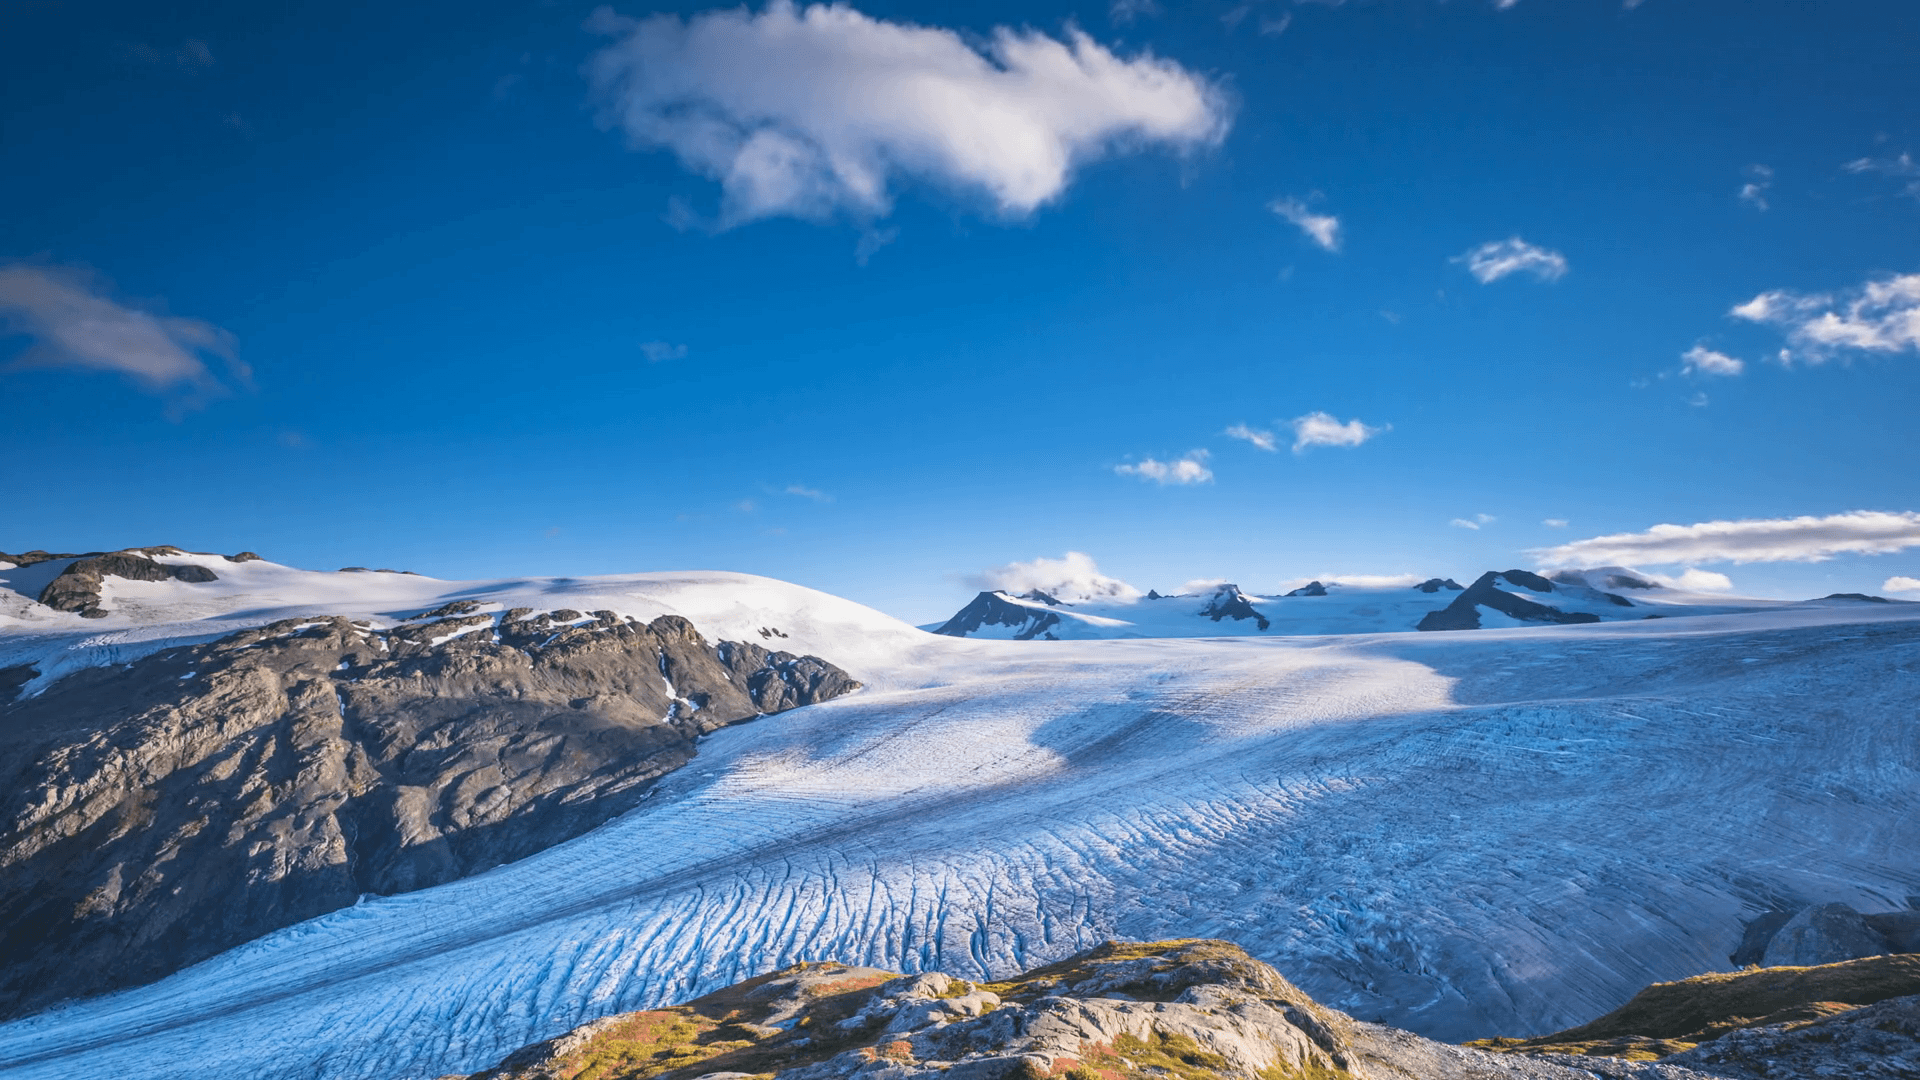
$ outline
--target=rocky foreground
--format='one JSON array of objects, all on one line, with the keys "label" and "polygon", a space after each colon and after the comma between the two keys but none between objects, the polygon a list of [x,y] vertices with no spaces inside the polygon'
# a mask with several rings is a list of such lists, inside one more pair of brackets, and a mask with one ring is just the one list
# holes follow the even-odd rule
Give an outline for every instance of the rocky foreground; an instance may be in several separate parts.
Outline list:
[{"label": "rocky foreground", "polygon": [[[608,611],[534,610],[461,601],[381,626],[334,615],[288,620],[207,643],[170,648],[125,665],[84,669],[45,685],[31,665],[0,669],[0,1016],[18,1015],[56,1001],[143,983],[279,928],[354,904],[362,895],[402,893],[477,873],[578,835],[636,806],[655,779],[692,759],[696,738],[719,727],[842,695],[860,685],[830,662],[738,642],[710,643],[679,616],[643,622]],[[100,567],[82,559],[47,587],[82,608]]]},{"label": "rocky foreground", "polygon": [[[1856,1077],[1871,1080],[1920,1077],[1920,956],[1886,956],[1817,968],[1774,969],[1655,985],[1621,1010],[1583,1029],[1537,1040],[1501,1040],[1461,1048],[1358,1020],[1314,1002],[1271,968],[1224,941],[1190,940],[1138,945],[1112,942],[1006,981],[978,985],[937,973],[908,976],[832,963],[803,964],[741,983],[679,1006],[611,1016],[516,1052],[494,1067],[464,1080],[727,1080],[761,1076],[787,1080],[1200,1080],[1726,1080]],[[1610,1034],[1639,1025],[1681,1038]]]}]

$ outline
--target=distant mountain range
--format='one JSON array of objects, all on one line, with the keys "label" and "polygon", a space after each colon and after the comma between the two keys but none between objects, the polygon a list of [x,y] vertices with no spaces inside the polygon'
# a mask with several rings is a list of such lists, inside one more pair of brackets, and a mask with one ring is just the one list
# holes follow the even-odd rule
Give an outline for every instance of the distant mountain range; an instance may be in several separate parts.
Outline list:
[{"label": "distant mountain range", "polygon": [[[1740,613],[1791,606],[1791,602],[1738,598],[1678,590],[1620,566],[1585,570],[1561,570],[1547,576],[1519,569],[1485,572],[1468,587],[1438,576],[1411,586],[1380,587],[1314,581],[1279,595],[1251,595],[1233,584],[1220,584],[1205,592],[1093,598],[1068,602],[1046,588],[1023,592],[983,591],[946,621],[921,628],[947,636],[1031,640],[1341,634],[1488,629],[1532,625],[1589,623],[1691,615]],[[1847,593],[1813,602],[1881,602],[1879,598]]]}]

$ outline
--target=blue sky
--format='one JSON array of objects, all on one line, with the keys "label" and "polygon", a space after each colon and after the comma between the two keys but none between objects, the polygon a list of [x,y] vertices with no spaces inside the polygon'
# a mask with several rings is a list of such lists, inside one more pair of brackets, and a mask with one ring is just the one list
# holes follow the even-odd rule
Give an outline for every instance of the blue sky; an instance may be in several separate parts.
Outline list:
[{"label": "blue sky", "polygon": [[0,10],[7,214],[0,221],[0,449],[15,466],[0,550],[171,543],[310,566],[387,565],[450,577],[724,567],[799,580],[922,622],[950,613],[986,567],[1079,551],[1142,589],[1222,576],[1254,590],[1325,574],[1471,574],[1487,568],[1604,559],[1663,573],[1720,572],[1750,595],[1815,595],[1920,577],[1920,165],[1920,10],[1908,3],[1658,0],[1231,2],[1180,4],[873,3],[835,10],[488,3],[335,6],[14,4]]}]

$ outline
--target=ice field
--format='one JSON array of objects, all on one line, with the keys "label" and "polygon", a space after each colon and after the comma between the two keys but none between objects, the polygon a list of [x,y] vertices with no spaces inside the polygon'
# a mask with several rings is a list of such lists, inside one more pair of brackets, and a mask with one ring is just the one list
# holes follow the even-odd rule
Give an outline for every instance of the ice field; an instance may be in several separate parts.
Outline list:
[{"label": "ice field", "polygon": [[92,628],[13,622],[0,652],[68,667],[197,633],[301,610],[370,611],[455,597],[650,615],[678,610],[715,638],[772,626],[870,684],[863,693],[718,732],[639,809],[573,841],[476,877],[414,894],[375,898],[236,949],[153,985],[0,1025],[0,1076],[427,1078],[484,1067],[508,1050],[603,1014],[677,1000],[801,958],[978,976],[1008,974],[1112,937],[1222,936],[1242,944],[1327,1004],[1445,1040],[1547,1031],[1591,1019],[1652,981],[1725,968],[1745,918],[1781,899],[1848,902],[1865,911],[1906,907],[1920,873],[1920,605],[1824,602],[1760,612],[1566,627],[1322,637],[1018,642],[934,638],[853,604],[761,578],[643,576],[558,583],[381,582],[400,596],[221,600],[189,615],[168,592],[207,586],[141,585],[154,618]]}]

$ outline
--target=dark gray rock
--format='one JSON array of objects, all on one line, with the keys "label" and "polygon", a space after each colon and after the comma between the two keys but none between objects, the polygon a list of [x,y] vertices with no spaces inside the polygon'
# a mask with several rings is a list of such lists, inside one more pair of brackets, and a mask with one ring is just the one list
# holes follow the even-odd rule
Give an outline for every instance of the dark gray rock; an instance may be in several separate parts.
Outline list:
[{"label": "dark gray rock", "polygon": [[1499,585],[1510,584],[1547,594],[1554,591],[1554,584],[1536,574],[1521,570],[1485,573],[1444,608],[1428,613],[1415,627],[1425,632],[1480,629],[1480,608],[1488,608],[1522,621],[1558,624],[1578,624],[1599,622],[1598,616],[1585,612],[1569,612],[1507,593]]},{"label": "dark gray rock", "polygon": [[1269,628],[1270,622],[1254,608],[1250,597],[1240,591],[1237,585],[1223,584],[1217,588],[1199,614],[1216,622],[1226,617],[1236,620],[1254,619],[1259,630],[1263,631]]},{"label": "dark gray rock", "polygon": [[1902,912],[1864,914],[1863,919],[1869,928],[1882,937],[1886,944],[1888,953],[1920,953],[1920,911],[1904,911]]},{"label": "dark gray rock", "polygon": [[1005,594],[995,591],[983,591],[945,623],[932,632],[939,634],[960,637],[969,636],[988,626],[1005,626],[1017,628],[1014,634],[1015,640],[1029,640],[1041,637],[1051,637],[1051,629],[1060,623],[1059,615],[1049,612],[1040,612],[1011,602]]},{"label": "dark gray rock", "polygon": [[108,614],[100,607],[103,578],[110,576],[131,580],[152,582],[170,580],[199,583],[217,580],[217,575],[207,568],[196,565],[166,565],[158,562],[148,554],[186,554],[174,548],[148,548],[79,557],[43,588],[38,598],[39,603],[54,609],[97,618]]},{"label": "dark gray rock", "polygon": [[38,676],[39,670],[30,664],[4,668],[0,668],[0,703],[11,701],[26,684]]},{"label": "dark gray rock", "polygon": [[1729,961],[1738,968],[1760,964],[1764,958],[1767,946],[1779,930],[1802,908],[1770,909],[1745,925],[1740,945],[1729,957]]},{"label": "dark gray rock", "polygon": [[1463,587],[1450,578],[1443,579],[1434,577],[1413,587],[1419,591],[1429,594],[1438,593],[1442,588],[1453,591],[1463,591]]},{"label": "dark gray rock", "polygon": [[1327,589],[1321,582],[1314,580],[1303,586],[1287,592],[1284,596],[1291,597],[1322,597],[1328,595]]},{"label": "dark gray rock", "polygon": [[243,551],[238,553],[225,556],[228,561],[234,563],[243,563],[253,561],[263,561],[262,556],[250,551]]},{"label": "dark gray rock", "polygon": [[1807,966],[1831,963],[1883,954],[1889,951],[1883,938],[1868,925],[1859,912],[1846,904],[1831,903],[1806,908],[1794,915],[1769,940],[1761,961],[1764,966]]},{"label": "dark gray rock", "polygon": [[[440,884],[540,851],[635,807],[656,778],[693,758],[696,738],[720,727],[844,694],[860,685],[829,662],[741,643],[708,644],[685,619],[669,616],[642,623],[609,612],[489,615],[460,602],[383,631],[336,616],[289,620],[205,644],[172,648],[129,665],[82,670],[21,701],[0,693],[0,1013],[16,1016],[59,1000],[147,982],[267,932],[353,904],[362,893],[390,894]],[[12,667],[0,681],[19,685],[30,672]]]},{"label": "dark gray rock", "polygon": [[1848,593],[1833,593],[1819,599],[1824,600],[1839,600],[1887,604],[1892,602],[1888,598],[1855,592]]}]

